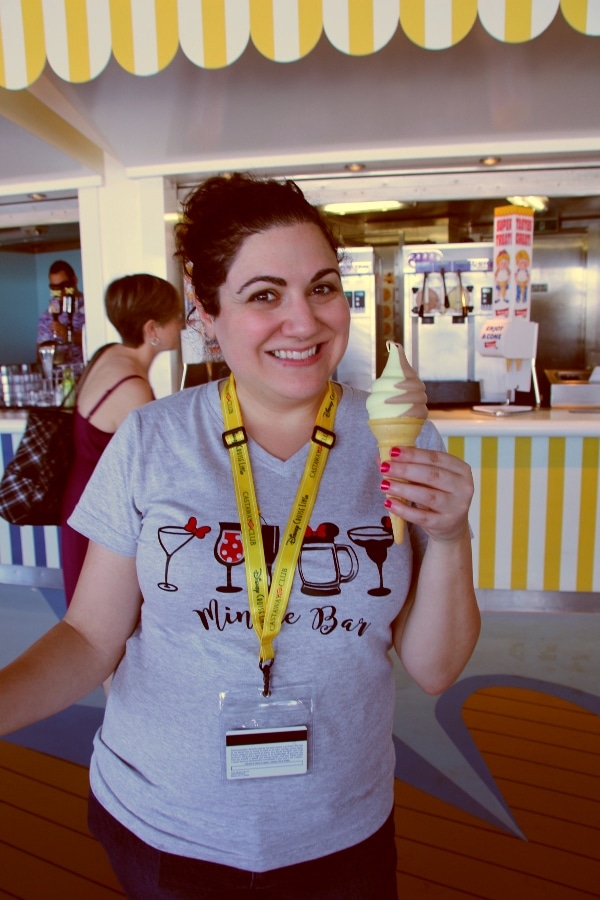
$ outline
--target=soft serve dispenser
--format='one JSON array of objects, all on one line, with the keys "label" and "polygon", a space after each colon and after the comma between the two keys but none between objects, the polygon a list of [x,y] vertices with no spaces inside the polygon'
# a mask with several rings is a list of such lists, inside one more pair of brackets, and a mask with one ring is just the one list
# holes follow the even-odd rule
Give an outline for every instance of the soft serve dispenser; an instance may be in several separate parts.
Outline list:
[{"label": "soft serve dispenser", "polygon": [[491,243],[406,245],[403,249],[404,310],[404,342],[409,361],[426,385],[430,405],[472,404],[480,402],[499,403],[506,399],[505,361],[478,353],[478,336],[485,323],[494,318],[494,292],[493,247]]}]

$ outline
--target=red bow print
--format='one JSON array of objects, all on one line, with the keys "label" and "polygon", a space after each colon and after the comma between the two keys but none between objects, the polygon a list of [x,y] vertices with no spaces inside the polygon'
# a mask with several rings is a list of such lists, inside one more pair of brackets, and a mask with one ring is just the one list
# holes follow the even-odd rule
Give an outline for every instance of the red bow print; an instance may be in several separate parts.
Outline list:
[{"label": "red bow print", "polygon": [[190,517],[187,523],[184,527],[184,530],[193,534],[198,538],[203,539],[212,529],[208,526],[202,526],[198,527],[197,521],[196,517]]},{"label": "red bow print", "polygon": [[314,530],[309,526],[307,526],[306,531],[305,537],[308,538],[312,537],[316,537],[320,538],[324,540],[327,539],[328,531],[327,527],[328,523],[322,523]]}]

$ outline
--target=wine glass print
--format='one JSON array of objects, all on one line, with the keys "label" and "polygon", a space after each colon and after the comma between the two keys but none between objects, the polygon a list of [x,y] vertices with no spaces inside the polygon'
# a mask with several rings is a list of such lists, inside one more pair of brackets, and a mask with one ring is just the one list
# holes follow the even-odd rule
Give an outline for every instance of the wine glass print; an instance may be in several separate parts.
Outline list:
[{"label": "wine glass print", "polygon": [[393,533],[388,529],[382,526],[364,526],[350,529],[347,534],[353,542],[366,550],[368,556],[377,566],[379,578],[379,585],[368,590],[368,594],[374,596],[385,596],[391,593],[391,589],[384,586],[382,573],[383,565],[387,557],[388,548],[392,546],[394,540]]},{"label": "wine glass print", "polygon": [[220,531],[214,549],[214,555],[218,562],[227,567],[226,585],[217,586],[217,591],[225,593],[239,592],[243,589],[232,584],[231,571],[232,567],[241,564],[244,559],[244,552],[241,534],[241,527],[239,523],[227,522],[220,522]]},{"label": "wine glass print", "polygon": [[163,526],[158,529],[158,533],[159,541],[166,555],[164,582],[158,583],[158,587],[165,591],[173,592],[179,590],[175,584],[169,582],[168,576],[170,563],[174,554],[195,537],[194,533],[187,530],[183,527],[179,526]]}]

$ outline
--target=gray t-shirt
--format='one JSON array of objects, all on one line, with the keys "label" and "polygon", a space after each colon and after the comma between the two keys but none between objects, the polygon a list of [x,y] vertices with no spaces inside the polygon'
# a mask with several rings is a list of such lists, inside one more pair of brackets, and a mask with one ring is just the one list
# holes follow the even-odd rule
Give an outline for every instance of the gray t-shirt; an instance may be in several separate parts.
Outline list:
[{"label": "gray t-shirt", "polygon": [[[258,640],[249,619],[245,569],[236,532],[239,520],[229,457],[222,440],[223,425],[216,382],[162,399],[133,412],[111,441],[69,524],[109,550],[136,558],[143,601],[140,620],[113,680],[102,727],[96,737],[91,769],[92,790],[108,811],[144,841],[160,850],[259,872],[316,858],[356,844],[372,834],[384,823],[393,805],[394,752],[392,730],[394,696],[390,628],[405,599],[411,578],[413,550],[421,556],[427,537],[415,528],[402,545],[392,545],[383,507],[376,443],[367,426],[366,395],[345,386],[335,422],[336,444],[330,452],[301,553],[284,623],[276,641],[272,683],[273,698],[296,691],[311,702],[309,772],[303,775],[227,781],[223,774],[223,716],[220,698],[241,692],[258,697],[262,683],[258,665]],[[249,441],[252,470],[267,545],[275,551],[278,531],[283,534],[308,453],[308,445],[284,463]],[[434,426],[427,422],[418,441],[423,447],[444,447]]]}]

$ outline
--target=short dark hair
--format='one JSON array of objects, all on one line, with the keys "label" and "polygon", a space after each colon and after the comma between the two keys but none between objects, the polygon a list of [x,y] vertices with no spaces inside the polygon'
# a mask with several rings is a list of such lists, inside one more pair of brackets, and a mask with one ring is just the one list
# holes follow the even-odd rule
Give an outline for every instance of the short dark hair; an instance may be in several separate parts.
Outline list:
[{"label": "short dark hair", "polygon": [[63,260],[56,260],[51,265],[48,272],[49,277],[61,273],[65,273],[70,281],[77,282],[77,277],[75,271],[69,263]]},{"label": "short dark hair", "polygon": [[317,226],[339,260],[341,244],[331,225],[317,207],[310,204],[297,184],[290,180],[261,179],[250,173],[234,173],[230,175],[210,177],[187,196],[183,204],[183,219],[175,228],[177,247],[176,256],[180,257],[191,280],[197,298],[208,315],[217,316],[220,310],[219,289],[224,282],[235,257],[245,238],[253,234],[264,232],[273,227],[309,223]]},{"label": "short dark hair", "polygon": [[150,274],[140,273],[122,277],[110,283],[105,291],[105,306],[108,318],[120,335],[124,345],[133,348],[141,346],[144,341],[143,327],[148,321],[153,320],[160,325],[165,324],[182,312],[182,301],[176,288],[166,280]]}]

